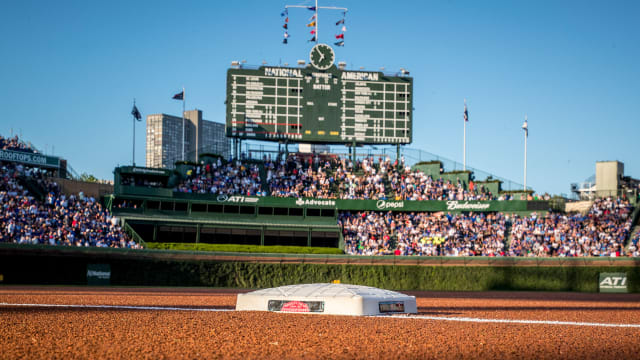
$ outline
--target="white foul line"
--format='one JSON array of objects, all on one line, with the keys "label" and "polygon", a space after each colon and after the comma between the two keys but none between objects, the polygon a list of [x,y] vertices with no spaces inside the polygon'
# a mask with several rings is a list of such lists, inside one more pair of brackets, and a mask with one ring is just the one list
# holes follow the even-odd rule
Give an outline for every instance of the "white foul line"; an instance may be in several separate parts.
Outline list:
[{"label": "white foul line", "polygon": [[507,319],[491,319],[481,318],[459,317],[446,317],[415,315],[417,316],[409,315],[410,316],[396,317],[393,318],[408,319],[421,319],[443,321],[463,322],[484,323],[495,323],[518,324],[558,325],[580,326],[595,327],[611,327],[634,328],[640,328],[640,324],[625,324],[605,323],[583,322],[558,321],[544,320],[529,320]]},{"label": "white foul line", "polygon": [[213,312],[235,311],[235,309],[198,308],[165,307],[153,306],[139,306],[117,305],[85,305],[63,304],[24,304],[4,303],[0,303],[0,306],[7,307],[50,307],[73,308],[82,308],[105,309],[113,309],[136,310],[154,310],[177,311],[190,311]]},{"label": "white foul line", "polygon": [[[540,320],[497,319],[476,318],[464,317],[445,317],[407,314],[400,316],[390,316],[386,315],[382,317],[398,319],[419,319],[441,321],[461,322],[484,323],[524,324],[549,325],[562,325],[575,326],[598,327],[640,328],[640,324],[625,324],[605,323],[583,322]],[[9,303],[0,303],[0,307],[39,307],[43,308],[48,307],[71,308],[111,309],[134,310],[150,310],[173,311],[223,312],[236,311],[235,309],[207,308],[191,308],[171,307],[149,306],[111,305],[85,305],[63,304],[31,304]],[[381,317],[379,316],[369,316],[372,317]]]}]

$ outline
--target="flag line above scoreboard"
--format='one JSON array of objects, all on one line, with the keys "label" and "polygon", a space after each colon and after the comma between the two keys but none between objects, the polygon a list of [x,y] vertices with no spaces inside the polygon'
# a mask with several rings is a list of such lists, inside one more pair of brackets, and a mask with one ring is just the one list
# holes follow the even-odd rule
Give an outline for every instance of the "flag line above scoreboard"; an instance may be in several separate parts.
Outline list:
[{"label": "flag line above scoreboard", "polygon": [[345,20],[346,14],[348,10],[347,8],[339,7],[332,7],[318,6],[318,1],[316,0],[315,6],[291,5],[286,5],[284,10],[280,15],[284,18],[284,22],[283,26],[284,30],[283,39],[282,43],[287,45],[290,37],[289,30],[289,8],[302,8],[315,12],[308,21],[306,26],[311,28],[310,33],[313,37],[306,42],[310,42],[319,43],[318,29],[319,21],[318,10],[322,9],[325,10],[338,10],[342,11],[342,19],[335,23],[338,27],[339,33],[335,35],[335,38],[341,40],[335,43],[336,46],[344,46],[344,35],[346,31]]}]

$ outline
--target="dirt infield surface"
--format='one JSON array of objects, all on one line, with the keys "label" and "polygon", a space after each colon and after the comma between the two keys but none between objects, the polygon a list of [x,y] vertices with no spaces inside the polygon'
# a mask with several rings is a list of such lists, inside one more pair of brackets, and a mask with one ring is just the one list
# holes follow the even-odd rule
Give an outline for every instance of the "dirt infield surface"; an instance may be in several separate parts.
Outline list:
[{"label": "dirt infield surface", "polygon": [[379,358],[384,359],[469,358],[554,358],[630,359],[640,357],[640,294],[604,294],[501,292],[477,293],[407,292],[417,297],[419,315],[398,317],[358,317],[233,311],[238,290],[217,289],[54,287],[32,287],[0,286],[0,359],[94,358],[111,358],[224,358],[247,359]]}]

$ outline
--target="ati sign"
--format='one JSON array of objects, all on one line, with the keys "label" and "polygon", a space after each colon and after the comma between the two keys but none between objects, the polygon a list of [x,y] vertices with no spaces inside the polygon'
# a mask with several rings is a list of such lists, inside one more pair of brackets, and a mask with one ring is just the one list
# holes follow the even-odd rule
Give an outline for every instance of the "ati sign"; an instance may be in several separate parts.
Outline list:
[{"label": "ati sign", "polygon": [[255,198],[242,196],[229,196],[225,194],[222,194],[217,196],[217,201],[221,202],[242,203],[251,203],[251,204],[259,202],[259,198]]},{"label": "ati sign", "polygon": [[624,293],[628,292],[627,283],[627,275],[624,273],[600,273],[599,282],[599,288],[600,292],[609,292]]}]

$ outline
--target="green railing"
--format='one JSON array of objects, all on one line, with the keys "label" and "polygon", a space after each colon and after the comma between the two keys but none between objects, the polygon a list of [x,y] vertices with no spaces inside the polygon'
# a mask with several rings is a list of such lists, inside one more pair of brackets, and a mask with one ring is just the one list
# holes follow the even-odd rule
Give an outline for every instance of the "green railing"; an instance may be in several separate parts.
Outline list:
[{"label": "green railing", "polygon": [[125,221],[124,223],[123,230],[130,236],[131,236],[134,241],[144,247],[146,247],[146,243],[145,242],[139,234]]}]

